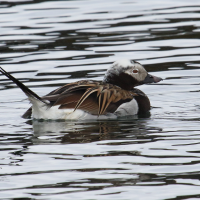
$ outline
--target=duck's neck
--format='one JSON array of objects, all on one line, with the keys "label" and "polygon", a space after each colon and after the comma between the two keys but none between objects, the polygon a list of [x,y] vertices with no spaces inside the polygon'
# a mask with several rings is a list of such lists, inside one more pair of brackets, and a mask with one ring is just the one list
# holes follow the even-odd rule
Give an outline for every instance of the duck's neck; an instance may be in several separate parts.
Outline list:
[{"label": "duck's neck", "polygon": [[136,86],[138,85],[138,81],[136,80],[131,76],[123,72],[122,72],[118,75],[114,74],[110,73],[111,74],[106,74],[105,79],[104,77],[104,82],[107,83],[119,86],[120,87],[125,90],[131,90]]}]

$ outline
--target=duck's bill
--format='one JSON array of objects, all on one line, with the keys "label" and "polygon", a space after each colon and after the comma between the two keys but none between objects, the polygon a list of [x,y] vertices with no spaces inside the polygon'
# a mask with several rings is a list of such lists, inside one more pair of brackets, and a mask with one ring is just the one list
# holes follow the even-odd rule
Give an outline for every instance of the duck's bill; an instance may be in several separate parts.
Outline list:
[{"label": "duck's bill", "polygon": [[155,83],[157,83],[163,80],[162,78],[148,74],[147,74],[146,78],[142,81],[141,80],[141,84]]}]

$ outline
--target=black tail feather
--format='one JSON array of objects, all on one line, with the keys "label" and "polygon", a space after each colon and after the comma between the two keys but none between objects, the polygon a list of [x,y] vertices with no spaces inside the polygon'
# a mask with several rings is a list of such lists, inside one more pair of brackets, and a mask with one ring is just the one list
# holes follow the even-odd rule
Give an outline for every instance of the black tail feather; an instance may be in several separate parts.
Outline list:
[{"label": "black tail feather", "polygon": [[33,97],[46,104],[48,103],[44,101],[46,100],[44,100],[31,90],[21,82],[15,78],[10,74],[7,72],[1,67],[0,68],[1,73],[7,77],[15,83],[28,97]]}]

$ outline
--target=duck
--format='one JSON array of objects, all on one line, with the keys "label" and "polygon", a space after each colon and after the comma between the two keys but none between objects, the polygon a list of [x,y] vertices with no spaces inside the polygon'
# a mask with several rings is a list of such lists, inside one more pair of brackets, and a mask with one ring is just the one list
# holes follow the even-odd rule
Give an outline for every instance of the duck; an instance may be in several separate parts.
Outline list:
[{"label": "duck", "polygon": [[126,59],[122,59],[113,63],[106,72],[102,81],[92,80],[82,80],[66,84],[52,91],[46,95],[41,97],[26,86],[1,67],[0,68],[1,73],[15,83],[25,94],[32,105],[22,116],[24,118],[31,118],[38,120],[73,120],[96,119],[106,119],[143,114],[149,112],[151,107],[149,99],[145,93],[135,87],[143,84],[156,83],[160,82],[162,78],[149,74],[143,66],[137,61]]}]

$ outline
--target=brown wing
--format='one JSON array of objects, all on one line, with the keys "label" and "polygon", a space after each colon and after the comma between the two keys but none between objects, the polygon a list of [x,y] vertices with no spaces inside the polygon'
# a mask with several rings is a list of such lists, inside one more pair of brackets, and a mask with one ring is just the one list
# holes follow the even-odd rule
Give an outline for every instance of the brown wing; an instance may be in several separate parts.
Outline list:
[{"label": "brown wing", "polygon": [[79,109],[86,111],[92,114],[99,115],[106,114],[104,113],[110,112],[114,112],[121,104],[129,101],[133,99],[134,96],[137,96],[137,94],[133,92],[124,90],[118,87],[113,85],[95,81],[80,81],[82,82],[78,82],[75,84],[71,84],[72,88],[67,85],[67,87],[65,91],[63,87],[62,89],[62,94],[58,94],[58,90],[54,92],[58,95],[48,96],[44,98],[50,100],[54,100],[51,98],[58,98],[53,105],[53,106],[58,105],[60,105],[59,109],[73,108],[74,110]]},{"label": "brown wing", "polygon": [[[52,106],[56,106],[59,105],[59,109],[73,109],[78,108],[88,112],[92,114],[97,114],[98,112],[98,104],[96,100],[96,98],[97,98],[95,94],[92,94],[96,91],[91,92],[82,102],[79,103],[79,102],[79,100],[85,96],[86,91],[90,90],[94,88],[100,84],[100,82],[96,81],[79,81],[74,83],[68,84],[57,89],[50,93],[44,97],[43,98],[50,101]],[[78,103],[80,104],[77,106]]]},{"label": "brown wing", "polygon": [[99,113],[97,114],[101,115],[109,112],[113,113],[120,105],[126,102],[132,101],[131,100],[135,97],[133,96],[137,96],[137,94],[130,91],[124,90],[123,90],[120,88],[116,87],[112,85],[108,85],[111,87],[107,88],[103,88],[105,89],[100,93],[98,100],[99,104]]},{"label": "brown wing", "polygon": [[80,109],[95,115],[101,115],[105,114],[109,112],[113,113],[120,105],[124,103],[132,100],[137,94],[133,92],[124,90],[118,87],[111,84],[107,84],[97,81],[79,81],[74,83],[68,84],[57,89],[53,91],[47,95],[42,98],[51,102],[51,106],[59,106],[59,109]]}]

